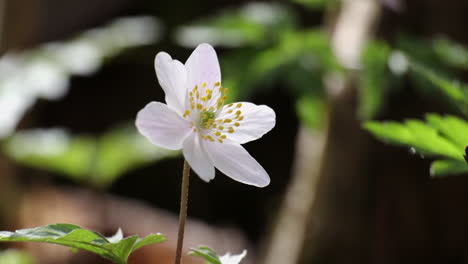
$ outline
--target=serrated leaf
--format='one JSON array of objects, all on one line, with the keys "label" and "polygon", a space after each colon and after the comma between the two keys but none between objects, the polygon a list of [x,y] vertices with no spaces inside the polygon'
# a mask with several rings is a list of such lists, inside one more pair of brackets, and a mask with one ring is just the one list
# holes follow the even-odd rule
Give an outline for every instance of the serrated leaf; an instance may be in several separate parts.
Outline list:
[{"label": "serrated leaf", "polygon": [[367,122],[363,125],[366,129],[379,139],[389,143],[415,148],[416,151],[424,155],[428,155],[433,156],[438,155],[458,160],[463,161],[464,146],[460,146],[448,139],[444,137],[434,128],[418,120],[408,120],[404,123],[392,122]]},{"label": "serrated leaf", "polygon": [[392,144],[405,145],[409,145],[413,143],[413,137],[411,131],[403,125],[397,122],[390,121],[386,122],[380,122],[370,121],[364,123],[364,127],[376,137],[381,140]]},{"label": "serrated leaf", "polygon": [[431,176],[437,178],[450,175],[454,175],[459,174],[468,173],[468,165],[466,162],[455,160],[437,160],[433,162],[432,162],[431,166],[430,171]]},{"label": "serrated leaf", "polygon": [[430,171],[432,177],[438,177],[446,175],[459,174],[468,172],[468,165],[464,158],[465,148],[468,144],[468,122],[458,117],[449,115],[443,116],[436,114],[426,114],[427,123],[417,120],[407,120],[403,123],[395,122],[367,122],[363,125],[368,131],[380,140],[393,144],[405,146],[413,148],[416,152],[426,156],[440,156],[445,159],[434,161],[431,166]]},{"label": "serrated leaf", "polygon": [[463,147],[468,145],[468,122],[460,118],[451,115],[441,116],[437,114],[427,114],[426,118],[429,124],[435,128],[443,134],[448,138],[459,146]]},{"label": "serrated leaf", "polygon": [[123,238],[119,235],[114,235],[111,241],[98,233],[70,224],[64,224],[60,223],[28,229],[22,229],[15,232],[0,232],[0,242],[40,242],[57,244],[84,250],[95,253],[118,264],[126,264],[130,254],[143,246],[162,242],[166,240],[165,236],[161,234],[151,234],[144,238],[140,238],[133,236]]},{"label": "serrated leaf", "polygon": [[206,262],[207,260],[207,264],[222,264],[216,252],[215,252],[210,248],[206,246],[200,246],[199,248],[195,249],[191,249],[190,255],[195,256],[202,257]]},{"label": "serrated leaf", "polygon": [[404,123],[410,130],[413,136],[413,143],[415,148],[420,149],[430,154],[435,155],[440,155],[457,159],[463,160],[463,148],[457,148],[457,146],[447,139],[441,136],[436,129],[435,129],[421,121],[417,120],[408,120]]}]

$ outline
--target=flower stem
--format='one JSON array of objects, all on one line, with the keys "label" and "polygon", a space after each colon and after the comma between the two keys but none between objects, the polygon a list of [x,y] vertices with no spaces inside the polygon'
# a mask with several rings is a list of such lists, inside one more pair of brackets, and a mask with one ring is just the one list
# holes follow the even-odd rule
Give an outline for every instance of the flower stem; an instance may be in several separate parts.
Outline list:
[{"label": "flower stem", "polygon": [[186,160],[184,160],[183,175],[182,179],[181,200],[179,218],[179,225],[177,245],[175,261],[175,264],[181,264],[181,256],[183,244],[184,235],[186,218],[187,214],[188,200],[189,178],[190,166]]}]

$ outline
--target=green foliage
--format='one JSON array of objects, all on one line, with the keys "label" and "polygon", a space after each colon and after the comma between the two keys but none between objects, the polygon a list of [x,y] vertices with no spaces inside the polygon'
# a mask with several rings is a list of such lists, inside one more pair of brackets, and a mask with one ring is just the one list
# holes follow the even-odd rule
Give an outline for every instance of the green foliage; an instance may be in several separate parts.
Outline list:
[{"label": "green foliage", "polygon": [[317,129],[321,128],[324,124],[325,120],[324,119],[326,115],[325,114],[327,110],[326,105],[322,99],[320,98],[307,96],[303,96],[297,100],[296,107],[296,111],[302,123],[308,127],[312,129]]},{"label": "green foliage", "polygon": [[233,87],[236,94],[244,98],[250,95],[259,87],[274,87],[272,82],[286,82],[290,87],[292,92],[298,94],[320,93],[323,89],[322,80],[324,72],[335,71],[341,70],[335,58],[332,54],[329,41],[324,32],[316,30],[308,31],[288,31],[279,36],[279,41],[266,48],[260,50],[254,49],[249,49],[235,50],[222,60],[227,78],[222,82],[229,87]]},{"label": "green foliage", "polygon": [[268,3],[250,3],[237,9],[226,9],[210,17],[205,17],[199,21],[195,21],[186,26],[180,27],[176,33],[176,39],[179,44],[190,47],[195,46],[199,43],[206,42],[216,46],[237,47],[256,45],[273,40],[278,33],[294,26],[296,22],[296,18],[293,12],[284,5]]},{"label": "green foliage", "polygon": [[431,167],[431,176],[440,176],[468,172],[468,166],[464,159],[464,150],[468,143],[468,122],[457,117],[453,116],[441,116],[437,114],[428,114],[426,117],[426,122],[410,119],[402,123],[398,122],[366,122],[364,126],[367,130],[377,138],[388,143],[410,147],[424,156],[433,156],[442,157],[442,160],[436,160]]},{"label": "green foliage", "polygon": [[390,48],[387,44],[379,42],[370,42],[363,52],[362,61],[363,66],[360,77],[359,92],[359,100],[360,102],[358,112],[359,117],[364,120],[372,119],[378,112],[384,101],[388,88],[390,73],[387,66],[387,62],[390,54]]},{"label": "green foliage", "polygon": [[433,40],[422,40],[406,36],[400,38],[397,43],[396,47],[403,51],[409,62],[410,76],[415,86],[422,95],[437,96],[443,94],[448,102],[449,107],[454,104],[459,108],[461,112],[468,116],[468,90],[467,85],[454,79],[459,69],[468,69],[468,49],[459,44],[444,38],[437,38]]},{"label": "green foliage", "polygon": [[437,160],[433,162],[432,163],[430,169],[430,173],[432,177],[441,177],[449,175],[456,175],[461,174],[468,173],[468,167],[466,163],[467,162],[455,160]]},{"label": "green foliage", "polygon": [[17,133],[5,142],[4,149],[7,155],[20,163],[33,167],[57,172],[76,181],[83,181],[98,187],[106,187],[130,169],[158,160],[179,154],[177,152],[159,148],[152,145],[133,128],[121,127],[110,131],[97,138],[83,135],[73,136],[62,130],[58,129],[25,131]]},{"label": "green foliage", "polygon": [[411,63],[411,68],[415,74],[422,78],[435,87],[452,102],[457,105],[461,112],[468,116],[468,85],[459,81],[455,80],[451,80],[443,75],[439,74],[423,65],[415,62]]},{"label": "green foliage", "polygon": [[191,249],[190,255],[195,256],[197,256],[203,258],[206,262],[206,264],[222,264],[220,259],[218,255],[210,248],[206,246],[201,246],[197,249]]},{"label": "green foliage", "polygon": [[30,229],[17,230],[16,232],[0,232],[0,242],[40,242],[56,244],[67,246],[76,249],[80,249],[95,253],[118,264],[126,264],[129,255],[138,249],[144,246],[162,242],[166,240],[165,236],[160,234],[152,234],[142,238],[135,236],[123,238],[121,229],[112,237],[107,238],[95,232],[81,228],[81,227],[69,224],[53,224],[51,225],[43,226]]},{"label": "green foliage", "polygon": [[336,4],[340,1],[334,0],[293,0],[291,1],[302,5],[308,8],[315,9],[321,9],[326,7],[329,5]]},{"label": "green foliage", "polygon": [[433,42],[432,48],[433,48],[438,57],[448,65],[457,68],[464,69],[468,69],[468,49],[460,44],[445,38],[436,38]]},{"label": "green foliage", "polygon": [[25,252],[20,251],[16,250],[8,250],[0,252],[0,263],[3,264],[36,264],[37,262],[31,255]]},{"label": "green foliage", "polygon": [[[297,104],[299,119],[310,127],[318,127],[322,119],[319,115],[324,114],[326,102],[323,82],[325,74],[331,73],[344,74],[343,70],[334,56],[328,34],[320,29],[305,29],[298,24],[295,12],[285,4],[263,2],[265,3],[249,3],[237,9],[230,9],[192,23],[179,29],[176,35],[176,40],[180,45],[192,47],[201,42],[207,42],[216,46],[233,47],[237,48],[224,52],[220,60],[223,73],[223,86],[229,88],[229,100],[244,100],[263,89],[271,89],[285,86],[292,95],[293,100],[298,99]],[[312,7],[324,6],[336,2],[332,0],[305,0],[300,3]]]}]

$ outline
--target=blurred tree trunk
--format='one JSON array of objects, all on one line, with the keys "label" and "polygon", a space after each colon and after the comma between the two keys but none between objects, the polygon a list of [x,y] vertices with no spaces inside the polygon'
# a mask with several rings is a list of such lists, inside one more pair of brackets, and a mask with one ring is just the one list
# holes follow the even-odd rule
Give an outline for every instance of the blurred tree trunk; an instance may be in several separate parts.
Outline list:
[{"label": "blurred tree trunk", "polygon": [[364,260],[367,238],[367,227],[363,200],[368,197],[366,189],[367,175],[361,173],[365,155],[365,140],[359,120],[357,120],[355,83],[360,65],[361,51],[372,33],[380,12],[380,6],[373,0],[344,0],[338,14],[330,13],[327,20],[332,20],[331,37],[335,54],[343,66],[351,71],[348,79],[331,74],[324,80],[329,96],[329,113],[326,126],[323,130],[312,133],[302,126],[297,138],[294,171],[292,180],[287,190],[285,199],[278,217],[269,247],[263,262],[269,264],[325,262],[332,263],[343,263],[351,259],[355,262]]}]

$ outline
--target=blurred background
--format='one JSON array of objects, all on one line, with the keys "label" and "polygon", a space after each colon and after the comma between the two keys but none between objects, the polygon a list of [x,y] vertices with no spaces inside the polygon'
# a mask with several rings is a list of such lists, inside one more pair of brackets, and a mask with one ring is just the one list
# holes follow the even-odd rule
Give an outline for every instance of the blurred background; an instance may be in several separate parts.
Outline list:
[{"label": "blurred background", "polygon": [[[157,148],[137,133],[134,124],[136,113],[150,101],[165,101],[154,72],[153,61],[157,52],[164,50],[183,63],[199,43],[207,42],[215,46],[221,63],[223,86],[230,88],[230,100],[270,105],[277,113],[276,127],[261,139],[244,146],[270,174],[272,184],[262,189],[237,183],[218,172],[216,178],[208,185],[192,173],[185,249],[208,244],[219,253],[249,251],[245,263],[283,264],[288,263],[468,263],[468,214],[466,210],[468,179],[465,175],[434,179],[430,177],[429,169],[432,159],[413,154],[410,149],[388,145],[374,139],[363,127],[363,122],[373,120],[423,119],[427,112],[446,113],[458,116],[465,114],[451,97],[450,88],[439,90],[440,83],[428,77],[433,70],[460,81],[467,77],[468,59],[466,23],[467,0],[297,0],[285,1],[216,0],[195,1],[101,0],[84,2],[77,0],[0,0],[0,230],[13,230],[60,222],[73,223],[111,236],[120,226],[126,235],[160,232],[168,236],[169,242],[143,248],[131,257],[130,263],[172,263],[175,249],[183,159],[179,152]],[[82,252],[75,254],[58,245],[1,244],[0,264],[108,263],[98,257]],[[183,263],[203,263],[198,258],[186,257]],[[6,262],[13,254],[17,262]]]}]

